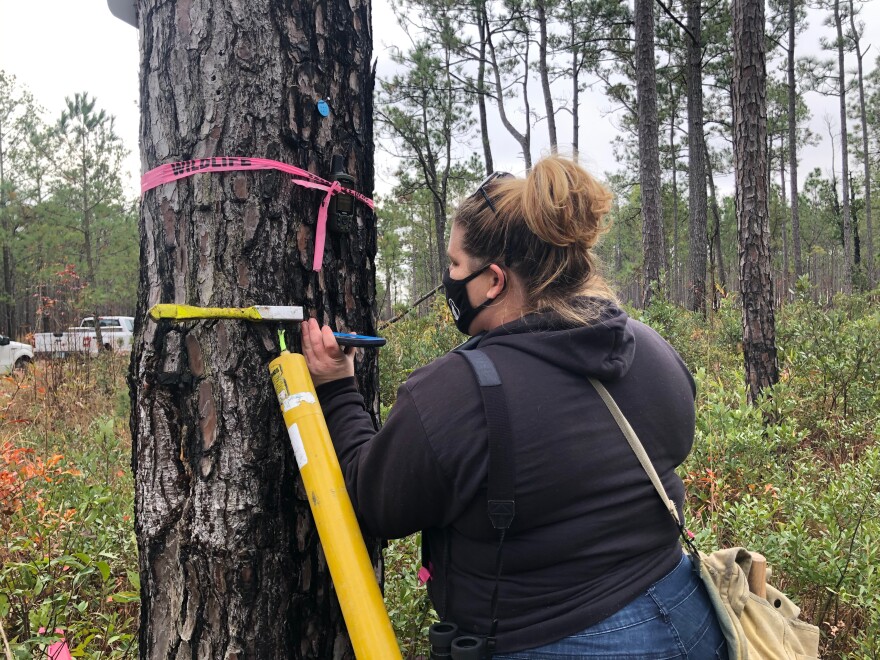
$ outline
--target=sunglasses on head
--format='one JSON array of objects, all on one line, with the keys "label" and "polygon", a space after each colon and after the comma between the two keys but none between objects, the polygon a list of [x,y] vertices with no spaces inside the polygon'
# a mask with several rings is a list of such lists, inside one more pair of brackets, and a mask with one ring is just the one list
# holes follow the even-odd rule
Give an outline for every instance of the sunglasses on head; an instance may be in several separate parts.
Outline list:
[{"label": "sunglasses on head", "polygon": [[486,187],[491,183],[496,180],[509,178],[513,178],[513,175],[507,172],[495,171],[486,177],[480,184],[476,191],[470,197],[474,197],[478,194],[482,195],[490,209],[497,215],[497,209],[486,191]]}]

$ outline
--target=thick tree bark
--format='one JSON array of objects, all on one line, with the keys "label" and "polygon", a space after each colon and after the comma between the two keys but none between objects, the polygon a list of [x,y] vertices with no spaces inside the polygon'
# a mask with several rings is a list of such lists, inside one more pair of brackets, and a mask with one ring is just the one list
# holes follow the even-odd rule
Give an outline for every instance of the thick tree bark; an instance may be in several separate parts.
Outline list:
[{"label": "thick tree bark", "polygon": [[859,101],[865,186],[865,201],[866,241],[865,250],[867,256],[865,260],[866,264],[867,288],[872,289],[875,281],[874,274],[874,255],[872,217],[871,174],[871,161],[869,145],[866,104],[864,85],[863,61],[864,53],[861,48],[860,39],[855,21],[855,9],[853,0],[850,0],[850,22],[857,59],[857,66],[859,93]]},{"label": "thick tree bark", "polygon": [[849,183],[848,144],[847,122],[845,66],[843,29],[840,8],[840,0],[834,0],[834,17],[837,33],[838,69],[838,90],[840,114],[842,168],[841,178],[842,190],[842,208],[845,274],[844,281],[844,293],[852,293],[854,271],[853,256],[853,236],[850,204]]},{"label": "thick tree bark", "polygon": [[690,34],[686,37],[687,43],[688,140],[689,178],[689,253],[687,299],[688,309],[706,315],[707,213],[705,139],[703,123],[702,56],[701,21],[701,0],[687,0],[687,24]]},{"label": "thick tree bark", "polygon": [[635,0],[635,61],[637,84],[640,178],[642,216],[644,293],[642,302],[644,306],[649,305],[653,296],[661,292],[661,272],[665,252],[661,200],[661,185],[659,151],[659,128],[654,50],[654,17],[652,0]]},{"label": "thick tree bark", "polygon": [[[157,325],[145,316],[149,307],[162,301],[206,305],[294,304],[336,329],[373,332],[375,320],[375,223],[358,203],[353,233],[329,234],[321,273],[311,272],[316,216],[323,194],[293,185],[286,174],[267,171],[196,175],[146,192],[141,201],[141,267],[135,342],[130,371],[136,524],[141,584],[140,655],[148,659],[243,658],[353,658],[352,652],[266,367],[278,352],[274,326],[231,321]],[[140,0],[141,88],[141,162],[145,171],[167,162],[225,155],[276,159],[328,177],[333,153],[339,153],[360,189],[370,196],[373,184],[370,0],[332,0],[320,3]],[[367,351],[357,365],[361,388],[371,409],[377,410],[376,354]],[[317,100],[326,99],[332,111],[326,119],[315,109]],[[298,346],[296,330],[287,339]]]},{"label": "thick tree bark", "polygon": [[768,194],[769,173],[767,158],[766,67],[764,45],[764,0],[734,0],[732,5],[734,60],[732,88],[733,134],[735,177],[735,201],[739,239],[740,285],[743,314],[743,346],[746,382],[750,401],[755,401],[763,388],[778,382],[778,370],[771,269]]},{"label": "thick tree bark", "polygon": [[798,187],[797,135],[796,106],[797,95],[795,73],[796,0],[789,0],[788,9],[789,30],[788,37],[787,69],[788,85],[788,126],[790,195],[792,230],[792,243],[795,266],[795,275],[798,279],[803,273],[801,249]]}]

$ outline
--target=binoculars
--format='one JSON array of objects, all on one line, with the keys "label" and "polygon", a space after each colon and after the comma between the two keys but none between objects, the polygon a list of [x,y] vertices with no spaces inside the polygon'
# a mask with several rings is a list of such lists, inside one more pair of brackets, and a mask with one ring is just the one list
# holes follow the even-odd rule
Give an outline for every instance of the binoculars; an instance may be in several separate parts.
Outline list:
[{"label": "binoculars", "polygon": [[485,637],[466,635],[461,635],[455,623],[440,622],[431,625],[429,629],[430,655],[430,660],[488,660],[488,645]]}]

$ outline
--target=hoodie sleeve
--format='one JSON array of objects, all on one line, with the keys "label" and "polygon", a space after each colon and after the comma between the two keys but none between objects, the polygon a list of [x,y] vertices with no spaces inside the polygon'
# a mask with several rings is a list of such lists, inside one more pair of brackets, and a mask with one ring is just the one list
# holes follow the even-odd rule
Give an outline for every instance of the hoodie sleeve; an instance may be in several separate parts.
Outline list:
[{"label": "hoodie sleeve", "polygon": [[452,495],[449,480],[445,478],[428,440],[416,405],[406,385],[399,387],[397,400],[383,428],[377,432],[353,377],[326,383],[316,389],[355,512],[365,533],[382,538],[399,538],[423,529],[441,524],[447,517]]}]

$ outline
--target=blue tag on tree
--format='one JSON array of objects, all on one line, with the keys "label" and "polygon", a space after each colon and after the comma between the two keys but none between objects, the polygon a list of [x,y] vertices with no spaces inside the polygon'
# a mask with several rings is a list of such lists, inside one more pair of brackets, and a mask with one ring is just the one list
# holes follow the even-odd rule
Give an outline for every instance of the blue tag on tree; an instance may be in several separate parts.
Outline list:
[{"label": "blue tag on tree", "polygon": [[319,113],[322,117],[326,117],[329,115],[330,111],[329,105],[327,103],[324,99],[320,99],[317,103],[317,109]]}]

